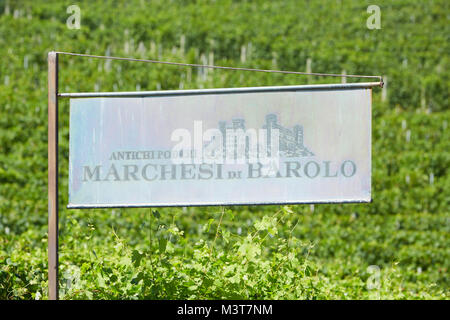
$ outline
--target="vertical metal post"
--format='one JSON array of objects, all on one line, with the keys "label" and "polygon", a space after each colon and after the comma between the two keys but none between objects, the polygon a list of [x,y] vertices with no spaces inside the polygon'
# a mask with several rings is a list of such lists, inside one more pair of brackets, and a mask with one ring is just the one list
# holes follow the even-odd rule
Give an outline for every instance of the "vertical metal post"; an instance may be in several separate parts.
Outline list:
[{"label": "vertical metal post", "polygon": [[48,274],[49,300],[58,300],[58,54],[55,52],[49,52],[48,57]]}]

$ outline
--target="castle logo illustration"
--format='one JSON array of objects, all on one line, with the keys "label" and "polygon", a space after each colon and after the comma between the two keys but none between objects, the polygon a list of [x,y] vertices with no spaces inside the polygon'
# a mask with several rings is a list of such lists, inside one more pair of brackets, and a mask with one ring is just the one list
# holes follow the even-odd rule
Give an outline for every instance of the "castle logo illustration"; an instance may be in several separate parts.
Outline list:
[{"label": "castle logo illustration", "polygon": [[[303,126],[299,125],[295,125],[292,129],[287,128],[278,123],[276,114],[267,114],[265,118],[265,124],[261,127],[267,131],[267,138],[268,150],[270,150],[271,135],[276,129],[278,132],[278,136],[279,140],[278,144],[279,154],[281,156],[290,158],[295,157],[305,157],[314,156],[314,153],[304,146],[304,139]],[[245,120],[240,118],[234,118],[230,125],[225,121],[219,121],[219,129],[222,134],[224,153],[226,155],[227,137],[227,132],[241,130],[246,131]],[[248,137],[241,142],[245,144],[246,155],[248,155],[249,145],[249,139]],[[233,142],[236,144],[239,143],[237,139]],[[235,150],[238,148],[235,144]]]}]

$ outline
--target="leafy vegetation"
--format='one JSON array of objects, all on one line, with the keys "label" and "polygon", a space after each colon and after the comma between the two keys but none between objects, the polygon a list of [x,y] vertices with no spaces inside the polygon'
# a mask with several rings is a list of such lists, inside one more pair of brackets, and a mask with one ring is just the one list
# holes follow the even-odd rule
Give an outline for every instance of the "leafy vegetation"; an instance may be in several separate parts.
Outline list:
[{"label": "leafy vegetation", "polygon": [[[179,299],[183,298],[298,299],[449,299],[450,229],[450,196],[449,71],[449,2],[445,0],[425,1],[406,0],[376,1],[381,9],[381,30],[369,30],[366,25],[368,1],[140,1],[136,0],[78,1],[81,11],[81,30],[71,30],[66,25],[68,3],[59,1],[0,1],[0,191],[0,299],[47,299],[47,53],[52,50],[151,58],[169,61],[305,71],[307,63],[315,72],[382,75],[388,76],[385,92],[375,89],[373,100],[373,203],[365,204],[244,207],[171,208],[163,209],[67,210],[68,136],[68,100],[60,100],[60,270],[61,298],[68,299]],[[62,56],[59,89],[66,92],[253,86],[332,82],[336,79],[217,70],[207,70],[116,61],[96,60]],[[375,274],[370,265],[379,266],[380,274]]]}]

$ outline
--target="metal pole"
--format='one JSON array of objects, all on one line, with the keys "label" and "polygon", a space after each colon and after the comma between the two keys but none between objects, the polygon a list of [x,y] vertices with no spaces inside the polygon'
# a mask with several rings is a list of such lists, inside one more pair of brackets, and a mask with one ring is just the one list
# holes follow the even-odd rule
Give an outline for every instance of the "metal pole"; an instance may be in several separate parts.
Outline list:
[{"label": "metal pole", "polygon": [[87,92],[81,93],[77,92],[73,93],[59,93],[57,97],[66,98],[82,98],[105,97],[149,97],[166,96],[189,95],[212,94],[252,93],[263,92],[283,92],[332,90],[358,89],[371,88],[378,86],[381,86],[380,82],[365,82],[363,83],[344,83],[326,84],[304,85],[277,86],[255,87],[222,88],[204,89],[175,90],[153,91],[114,92]]},{"label": "metal pole", "polygon": [[58,54],[55,52],[49,52],[48,57],[48,276],[49,300],[58,300]]}]

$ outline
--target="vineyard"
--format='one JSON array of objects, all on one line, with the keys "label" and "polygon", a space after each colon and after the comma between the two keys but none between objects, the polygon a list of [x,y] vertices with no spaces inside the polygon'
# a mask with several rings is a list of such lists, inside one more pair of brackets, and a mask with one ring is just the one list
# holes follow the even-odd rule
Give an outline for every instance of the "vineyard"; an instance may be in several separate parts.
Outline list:
[{"label": "vineyard", "polygon": [[[68,210],[69,99],[61,99],[59,109],[60,299],[448,299],[450,295],[450,115],[449,102],[450,2],[446,0],[398,0],[358,1],[354,0],[216,1],[137,0],[77,1],[81,15],[80,29],[69,29],[67,7],[73,3],[62,1],[0,0],[0,299],[47,299],[47,53],[51,50],[236,67],[354,74],[383,75],[386,84],[383,89],[375,88],[373,93],[372,136],[372,204],[208,207]],[[60,92],[125,91],[235,87],[340,82],[340,78],[273,74],[174,66],[60,56]],[[377,4],[381,10],[381,29],[369,29],[366,24],[369,4]]]}]

